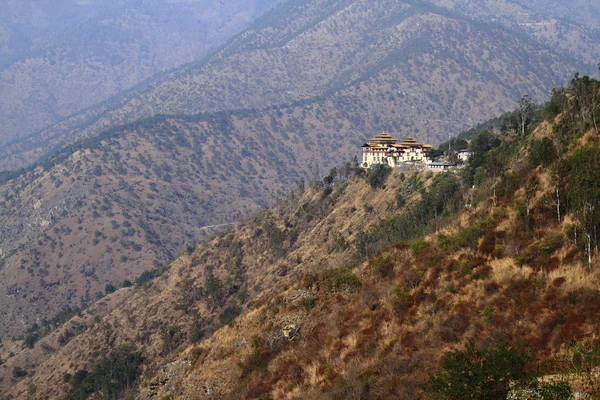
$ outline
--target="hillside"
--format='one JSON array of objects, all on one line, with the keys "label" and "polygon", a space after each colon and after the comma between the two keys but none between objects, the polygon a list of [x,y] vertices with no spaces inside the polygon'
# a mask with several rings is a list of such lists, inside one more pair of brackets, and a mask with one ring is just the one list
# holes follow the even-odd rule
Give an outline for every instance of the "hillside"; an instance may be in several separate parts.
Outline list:
[{"label": "hillside", "polygon": [[476,20],[499,23],[513,30],[533,38],[541,43],[566,54],[571,58],[581,60],[588,64],[595,64],[600,57],[600,51],[597,44],[600,39],[600,6],[594,2],[585,0],[576,2],[554,1],[494,0],[479,1],[448,0],[434,0],[437,5],[468,16]]},{"label": "hillside", "polygon": [[[504,348],[498,343],[521,344],[531,357],[527,368],[537,375],[564,377],[565,383],[596,398],[597,379],[584,372],[598,366],[598,239],[595,234],[600,221],[598,205],[600,142],[594,121],[599,117],[596,100],[600,84],[585,77],[574,81],[566,91],[557,91],[549,105],[536,114],[536,121],[523,137],[509,130],[493,133],[482,131],[471,140],[473,155],[468,165],[458,173],[376,169],[330,185],[326,182],[286,201],[197,246],[170,265],[160,276],[114,292],[27,348],[21,348],[22,342],[4,343],[4,384],[15,384],[6,398],[77,398],[97,391],[143,398],[264,398],[349,399],[372,398],[433,399],[423,384],[448,356],[447,351],[461,351],[466,343],[481,349]],[[508,392],[508,380],[497,390]],[[564,390],[560,384],[546,390]]]},{"label": "hillside", "polygon": [[232,36],[238,33],[277,2],[277,0],[198,1],[114,1],[110,2],[62,0],[50,2],[4,0],[0,24],[0,119],[4,122],[0,128],[0,145],[29,136],[91,106],[129,89],[161,72],[201,59]]},{"label": "hillside", "polygon": [[583,45],[577,54],[566,55],[551,42],[551,47],[513,25],[474,19],[470,10],[453,10],[418,1],[401,2],[384,0],[374,3],[363,0],[307,1],[292,0],[276,7],[230,41],[204,62],[171,75],[140,93],[131,93],[77,115],[53,127],[0,149],[0,169],[12,170],[27,166],[56,149],[82,138],[92,137],[113,126],[160,114],[189,114],[246,110],[263,110],[268,107],[297,107],[299,111],[306,104],[318,106],[327,114],[346,114],[355,120],[357,126],[374,126],[376,130],[393,128],[421,139],[436,143],[477,123],[514,107],[515,100],[527,93],[539,101],[546,98],[551,87],[564,84],[573,71],[585,69],[583,54],[592,54],[587,50],[599,48],[586,38],[570,41],[568,46]]},{"label": "hillside", "polygon": [[[0,291],[9,294],[0,313],[1,336],[20,335],[33,324],[67,309],[89,304],[109,284],[119,286],[124,279],[132,280],[145,271],[173,259],[175,255],[213,231],[202,227],[233,223],[284,196],[300,177],[308,175],[310,167],[326,157],[326,148],[332,147],[339,136],[324,140],[313,134],[293,128],[295,115],[290,115],[284,127],[287,137],[279,136],[276,127],[269,127],[269,119],[256,118],[264,124],[262,130],[250,131],[244,120],[206,117],[186,118],[159,118],[116,130],[74,151],[65,152],[43,166],[12,180],[0,187],[0,246],[1,252]],[[344,154],[350,154],[351,145],[340,146],[340,155],[327,162],[341,161]],[[306,157],[305,147],[312,150],[310,158]]]},{"label": "hillside", "polygon": [[[319,164],[322,172],[351,160],[367,137],[383,129],[423,138],[429,142],[439,142],[453,131],[472,125],[481,119],[512,107],[525,88],[541,98],[548,83],[558,83],[569,74],[569,67],[560,56],[498,26],[476,23],[427,5],[403,3],[331,2],[284,3],[255,24],[251,30],[233,39],[202,66],[177,73],[160,85],[114,110],[92,109],[75,119],[79,140],[60,150],[69,121],[56,126],[57,137],[45,137],[42,147],[23,145],[24,154],[7,145],[3,150],[10,159],[29,163],[47,153],[48,157],[28,170],[3,177],[0,240],[2,265],[0,289],[9,294],[0,315],[0,335],[21,335],[35,323],[54,317],[57,313],[91,303],[109,285],[117,285],[167,261],[206,234],[200,227],[231,223],[270,204],[285,193],[299,178],[309,176]],[[166,113],[118,127],[112,125],[159,112]],[[261,108],[218,112],[220,108],[251,107]],[[243,92],[235,81],[234,76],[243,77]],[[280,84],[301,92],[280,91]],[[303,66],[324,70],[319,75]],[[99,120],[93,114],[104,110]],[[281,105],[278,101],[299,101]]]}]

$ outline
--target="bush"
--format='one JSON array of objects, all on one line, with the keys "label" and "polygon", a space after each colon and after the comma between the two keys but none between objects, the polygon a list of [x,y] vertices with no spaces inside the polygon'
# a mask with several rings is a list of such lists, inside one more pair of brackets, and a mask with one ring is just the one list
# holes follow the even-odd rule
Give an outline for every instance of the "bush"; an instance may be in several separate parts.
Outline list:
[{"label": "bush", "polygon": [[472,399],[484,400],[495,399],[506,399],[513,383],[518,387],[530,387],[533,382],[533,376],[524,370],[530,359],[519,347],[510,347],[502,343],[488,349],[480,349],[468,344],[464,351],[448,352],[443,357],[441,370],[430,376],[428,384],[423,388],[441,399],[463,400]]},{"label": "bush", "polygon": [[406,203],[406,200],[403,195],[399,190],[396,194],[396,204],[398,208],[402,208]]},{"label": "bush", "polygon": [[141,286],[155,278],[161,275],[162,271],[160,269],[156,268],[154,269],[149,271],[145,271],[137,278],[136,278],[135,282],[137,286]]},{"label": "bush", "polygon": [[113,293],[116,291],[116,288],[113,284],[109,283],[105,285],[105,291],[106,295]]},{"label": "bush", "polygon": [[313,285],[317,285],[322,288],[330,291],[335,289],[348,290],[352,291],[361,287],[362,283],[359,278],[354,275],[349,267],[341,267],[328,270],[318,273],[310,273],[303,276],[302,280],[305,287],[310,287]]},{"label": "bush", "polygon": [[536,395],[535,399],[540,400],[569,400],[573,399],[573,391],[571,387],[568,383],[564,382],[551,382],[553,383],[544,384],[539,387],[536,391]]},{"label": "bush", "polygon": [[16,366],[14,368],[13,366],[12,374],[15,379],[19,379],[24,377],[28,375],[28,374],[23,368]]},{"label": "bush", "polygon": [[399,286],[395,288],[394,293],[392,299],[392,305],[395,310],[400,312],[405,311],[411,306],[412,302],[412,297],[409,291],[403,287]]},{"label": "bush", "polygon": [[222,325],[226,325],[230,324],[234,322],[236,317],[239,316],[242,310],[239,307],[235,306],[229,306],[220,314],[219,319]]},{"label": "bush", "polygon": [[430,247],[430,243],[424,240],[417,240],[419,241],[415,241],[411,246],[411,248],[414,254],[417,254],[421,252],[421,251]]},{"label": "bush", "polygon": [[540,140],[535,140],[531,143],[531,147],[529,156],[529,160],[531,164],[535,167],[542,165],[543,166],[548,166],[554,162],[558,157],[556,148],[552,140],[548,138],[544,138]]},{"label": "bush", "polygon": [[165,355],[169,354],[184,342],[186,335],[181,326],[165,326],[161,327],[162,349],[162,354]]},{"label": "bush", "polygon": [[332,286],[338,289],[351,290],[360,288],[362,286],[362,282],[351,272],[349,268],[346,267],[337,268],[330,271],[329,276]]},{"label": "bush", "polygon": [[139,375],[141,365],[143,360],[141,354],[132,346],[126,345],[117,348],[110,356],[101,360],[91,367],[90,371],[82,370],[76,372],[69,380],[71,384],[71,389],[68,394],[64,397],[64,400],[75,400],[89,398],[95,393],[100,393],[102,394],[93,398],[114,399],[121,398],[124,391],[131,387]]},{"label": "bush", "polygon": [[476,249],[478,245],[479,238],[481,238],[485,233],[489,231],[493,231],[494,227],[494,222],[490,219],[480,221],[467,228],[463,230],[457,235],[456,239],[456,243],[458,247]]},{"label": "bush", "polygon": [[386,164],[377,164],[370,167],[367,174],[367,180],[372,188],[375,189],[380,187],[384,184],[387,177],[391,171],[391,168]]},{"label": "bush", "polygon": [[388,277],[393,273],[394,265],[393,259],[389,253],[384,253],[379,255],[374,259],[372,260],[371,264],[375,273],[380,277],[384,278]]}]

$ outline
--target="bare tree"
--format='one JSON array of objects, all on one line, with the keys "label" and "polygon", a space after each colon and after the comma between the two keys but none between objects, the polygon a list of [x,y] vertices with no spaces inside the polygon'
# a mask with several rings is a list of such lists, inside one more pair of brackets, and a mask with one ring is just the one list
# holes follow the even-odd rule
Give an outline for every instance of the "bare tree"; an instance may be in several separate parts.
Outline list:
[{"label": "bare tree", "polygon": [[524,95],[519,101],[519,111],[518,115],[520,132],[521,136],[524,136],[527,129],[533,120],[534,113],[535,109],[535,104],[529,95]]}]

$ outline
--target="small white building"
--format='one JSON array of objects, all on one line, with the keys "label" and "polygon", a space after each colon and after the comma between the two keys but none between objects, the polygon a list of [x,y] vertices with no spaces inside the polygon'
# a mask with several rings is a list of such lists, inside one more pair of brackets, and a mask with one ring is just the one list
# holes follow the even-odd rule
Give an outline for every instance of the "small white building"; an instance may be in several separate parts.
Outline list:
[{"label": "small white building", "polygon": [[468,162],[471,157],[473,153],[471,151],[467,150],[462,150],[458,152],[458,159],[464,163]]},{"label": "small white building", "polygon": [[457,165],[448,163],[442,162],[431,162],[427,164],[427,168],[436,171],[445,171],[457,167],[455,166]]},{"label": "small white building", "polygon": [[414,138],[410,137],[401,142],[397,139],[384,132],[371,139],[363,145],[363,155],[362,164],[365,168],[369,168],[375,164],[386,164],[393,168],[403,164],[412,163],[426,164],[430,162],[427,158],[427,152],[433,148],[428,144],[418,143]]}]

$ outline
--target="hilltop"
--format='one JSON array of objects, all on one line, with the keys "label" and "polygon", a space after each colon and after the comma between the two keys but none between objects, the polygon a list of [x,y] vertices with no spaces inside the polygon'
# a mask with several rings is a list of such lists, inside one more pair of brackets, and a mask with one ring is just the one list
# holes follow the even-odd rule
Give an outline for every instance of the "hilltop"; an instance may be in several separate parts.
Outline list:
[{"label": "hilltop", "polygon": [[562,40],[546,41],[523,29],[512,20],[491,21],[496,9],[486,10],[484,17],[469,8],[439,7],[424,1],[401,2],[384,0],[375,3],[363,0],[323,1],[292,0],[275,7],[205,60],[162,78],[148,87],[116,97],[111,101],[89,109],[38,133],[6,146],[0,153],[0,169],[18,169],[80,139],[94,136],[111,127],[160,114],[172,115],[223,112],[260,111],[270,107],[301,110],[307,105],[318,108],[327,119],[340,114],[352,119],[354,127],[370,132],[392,128],[423,141],[438,143],[468,127],[513,108],[515,100],[527,93],[540,102],[546,98],[550,89],[565,83],[573,71],[587,69],[598,39],[575,33],[567,45],[576,49],[568,55],[555,45]]},{"label": "hilltop", "polygon": [[[598,365],[598,259],[596,230],[600,222],[596,208],[600,195],[597,190],[600,141],[594,122],[599,117],[595,100],[600,84],[586,77],[575,79],[567,90],[558,90],[524,137],[509,128],[497,132],[481,131],[470,139],[473,156],[462,171],[437,174],[420,170],[374,168],[365,173],[357,169],[333,179],[313,182],[312,187],[189,250],[155,278],[139,280],[137,286],[117,290],[38,341],[28,349],[20,349],[20,342],[6,343],[2,351],[15,353],[6,359],[3,382],[19,381],[9,392],[7,398],[75,398],[95,392],[136,394],[141,398],[404,398],[409,399],[432,398],[424,385],[449,354],[457,354],[468,342],[477,349],[507,349],[519,342],[529,354],[528,369],[537,375],[563,376],[578,390],[595,391],[596,380],[582,386],[574,377],[595,379],[584,372]],[[116,382],[109,373],[116,370],[126,373]],[[560,384],[550,390],[564,390]]]}]

